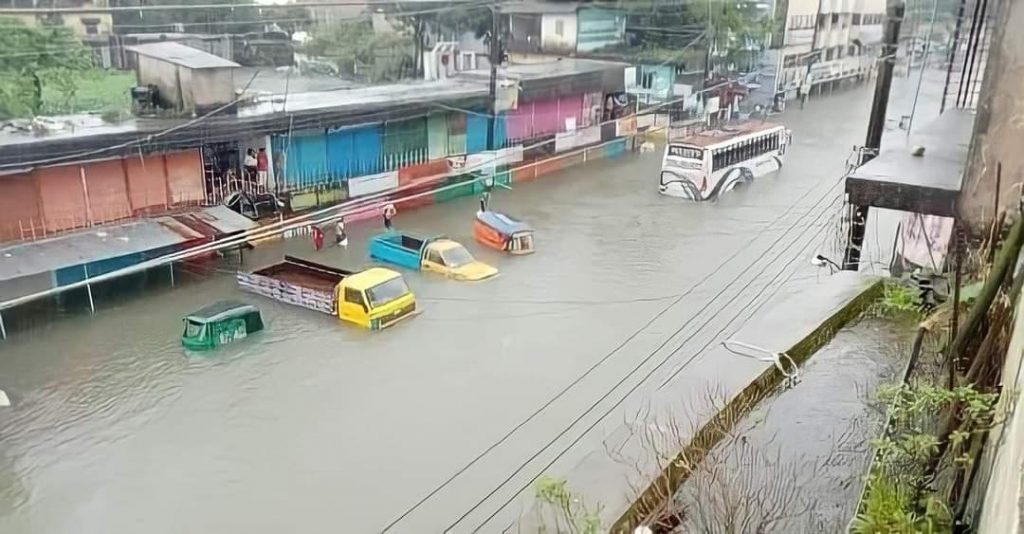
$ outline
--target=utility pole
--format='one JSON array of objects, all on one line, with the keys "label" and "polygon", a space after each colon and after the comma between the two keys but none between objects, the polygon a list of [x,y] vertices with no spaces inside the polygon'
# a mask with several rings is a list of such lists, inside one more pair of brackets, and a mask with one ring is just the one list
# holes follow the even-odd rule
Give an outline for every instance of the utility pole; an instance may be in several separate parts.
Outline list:
[{"label": "utility pole", "polygon": [[[875,158],[879,153],[885,122],[893,75],[896,54],[898,50],[899,33],[904,11],[904,5],[900,3],[889,6],[887,16],[877,80],[864,148],[862,152],[861,165]],[[869,206],[865,205],[853,206],[851,221],[850,241],[845,251],[843,265],[845,270],[858,270],[864,241]]]},{"label": "utility pole", "polygon": [[502,51],[500,40],[500,18],[499,7],[493,4],[490,8],[492,16],[492,21],[489,48],[490,57],[489,98],[489,106],[487,140],[487,148],[491,151],[496,150],[495,141],[495,133],[497,109],[496,101],[497,93],[497,73],[498,65],[501,61]]}]

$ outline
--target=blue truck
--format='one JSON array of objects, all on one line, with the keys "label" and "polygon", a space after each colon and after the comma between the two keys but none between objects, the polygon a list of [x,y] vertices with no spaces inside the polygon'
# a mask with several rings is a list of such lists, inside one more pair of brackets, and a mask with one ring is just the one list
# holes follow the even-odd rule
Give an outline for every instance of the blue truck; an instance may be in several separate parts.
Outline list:
[{"label": "blue truck", "polygon": [[398,232],[388,232],[372,237],[369,243],[370,257],[374,260],[414,270],[432,271],[458,280],[475,281],[493,277],[498,273],[496,268],[478,261],[459,243],[442,237],[425,238]]}]

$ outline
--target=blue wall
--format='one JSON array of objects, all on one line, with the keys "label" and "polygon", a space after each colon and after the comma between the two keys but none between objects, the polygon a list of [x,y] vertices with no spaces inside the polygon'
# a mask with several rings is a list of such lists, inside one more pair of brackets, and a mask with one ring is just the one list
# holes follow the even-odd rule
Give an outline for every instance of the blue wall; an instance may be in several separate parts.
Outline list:
[{"label": "blue wall", "polygon": [[[487,150],[487,139],[488,117],[481,115],[467,115],[467,140],[466,145],[467,153],[477,153]],[[506,131],[506,121],[503,114],[496,120],[495,127],[495,143],[498,148],[503,147],[507,136]]]},{"label": "blue wall", "polygon": [[381,172],[382,159],[381,138],[381,129],[380,124],[351,129],[333,130],[327,133],[327,154],[329,174],[336,179],[346,179]]}]

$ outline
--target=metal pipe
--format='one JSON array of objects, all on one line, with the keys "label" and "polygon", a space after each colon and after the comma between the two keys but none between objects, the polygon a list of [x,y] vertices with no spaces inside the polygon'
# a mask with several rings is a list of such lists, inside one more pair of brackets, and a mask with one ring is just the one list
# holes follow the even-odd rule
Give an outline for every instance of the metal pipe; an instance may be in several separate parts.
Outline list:
[{"label": "metal pipe", "polygon": [[932,12],[925,44],[925,49],[914,98],[910,115],[908,122],[906,135],[909,139],[916,110],[923,81],[924,73],[927,67],[929,54],[931,49],[931,42],[938,5],[938,0],[934,0]]},{"label": "metal pipe", "polygon": [[85,286],[87,290],[91,313],[95,313],[95,309],[93,296],[91,286],[88,281],[89,281],[89,274],[87,269],[87,265],[83,264],[83,271],[85,275]]},{"label": "metal pipe", "polygon": [[3,320],[2,313],[0,313],[0,339],[6,340],[7,338],[7,334],[5,325]]}]

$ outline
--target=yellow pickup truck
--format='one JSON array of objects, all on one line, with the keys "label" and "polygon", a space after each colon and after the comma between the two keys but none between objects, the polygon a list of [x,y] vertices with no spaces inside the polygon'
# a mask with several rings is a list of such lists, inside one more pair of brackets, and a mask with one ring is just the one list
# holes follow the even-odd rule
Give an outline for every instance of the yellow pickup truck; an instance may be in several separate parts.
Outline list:
[{"label": "yellow pickup truck", "polygon": [[286,255],[284,261],[253,272],[241,272],[236,275],[237,281],[243,289],[286,303],[337,316],[343,320],[371,330],[381,330],[416,314],[416,299],[400,273],[386,268],[372,268],[357,273],[323,265]]}]

